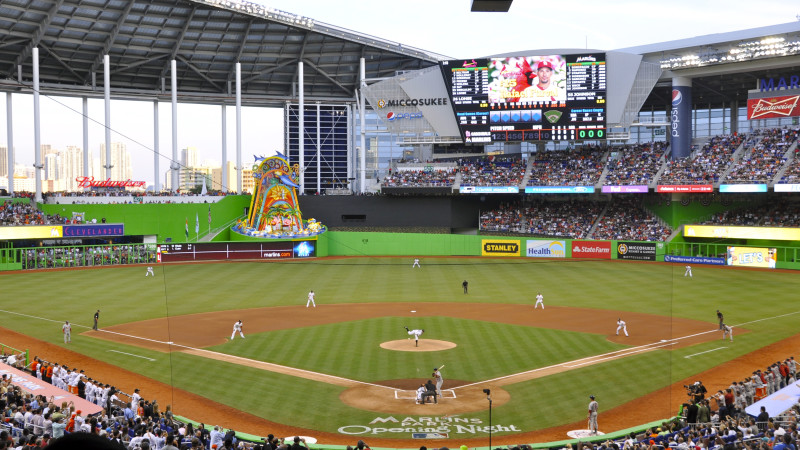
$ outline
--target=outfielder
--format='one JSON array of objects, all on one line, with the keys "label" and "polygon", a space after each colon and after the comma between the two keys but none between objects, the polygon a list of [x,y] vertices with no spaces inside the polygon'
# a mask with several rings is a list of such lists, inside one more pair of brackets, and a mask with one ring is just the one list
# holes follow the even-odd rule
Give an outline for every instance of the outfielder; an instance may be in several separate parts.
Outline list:
[{"label": "outfielder", "polygon": [[237,331],[240,335],[242,339],[246,338],[243,334],[243,329],[242,331],[243,325],[242,320],[238,320],[233,326],[233,331],[230,339],[233,340]]},{"label": "outfielder", "polygon": [[544,308],[543,299],[543,295],[539,292],[537,296],[536,297],[536,302],[534,308],[535,310],[540,304],[542,307],[543,310]]},{"label": "outfielder", "polygon": [[419,259],[417,258],[415,258],[413,264],[412,263],[412,268],[417,267],[421,268],[421,267],[419,263]]},{"label": "outfielder", "polygon": [[692,276],[692,269],[690,265],[686,265],[685,267],[685,271],[684,276],[685,278],[687,276],[691,278]]},{"label": "outfielder", "polygon": [[409,328],[408,327],[404,327],[409,335],[413,335],[415,340],[415,347],[418,347],[419,336],[423,334],[424,333],[424,329],[419,329],[409,330]]},{"label": "outfielder", "polygon": [[728,335],[730,338],[731,343],[733,340],[732,327],[725,324],[722,324],[723,335],[722,339],[724,340]]},{"label": "outfielder", "polygon": [[62,326],[62,330],[64,338],[64,343],[71,343],[71,326],[69,322],[65,320],[65,324]]},{"label": "outfielder", "polygon": [[619,335],[620,330],[624,331],[625,336],[628,336],[628,334],[626,326],[626,322],[619,318],[617,322],[618,327],[617,327],[616,331],[616,335]]},{"label": "outfielder", "polygon": [[147,269],[146,273],[146,277],[149,276],[154,276],[153,266],[148,266]]},{"label": "outfielder", "polygon": [[311,305],[314,307],[316,307],[315,302],[315,294],[313,290],[311,290],[308,295],[308,298],[307,302],[306,307],[310,307],[308,306]]}]

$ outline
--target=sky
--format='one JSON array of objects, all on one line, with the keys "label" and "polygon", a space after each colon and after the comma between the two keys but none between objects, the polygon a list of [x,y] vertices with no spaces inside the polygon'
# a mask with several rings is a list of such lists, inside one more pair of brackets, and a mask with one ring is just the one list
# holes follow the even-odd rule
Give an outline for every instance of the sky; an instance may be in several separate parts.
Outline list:
[{"label": "sky", "polygon": [[[455,58],[465,58],[539,49],[582,48],[609,50],[712,34],[793,22],[800,16],[800,5],[784,0],[763,0],[759,2],[736,0],[672,0],[668,2],[633,1],[564,0],[546,3],[529,0],[515,0],[508,13],[470,13],[471,0],[372,0],[255,0],[266,6],[309,17],[318,21]],[[153,107],[151,102],[111,101],[112,142],[125,142],[133,160],[134,179],[153,184]],[[178,105],[178,148],[198,147],[200,161],[221,162],[221,110],[219,106]],[[41,142],[62,150],[69,145],[82,146],[81,100],[73,98],[52,98],[41,96]],[[253,154],[269,155],[283,148],[283,121],[281,108],[242,108],[242,162],[252,162]],[[14,94],[12,98],[16,163],[33,166],[33,96]],[[162,182],[172,153],[171,134],[171,104],[162,102],[159,109],[160,129],[160,165]],[[102,100],[89,100],[89,146],[97,158],[104,139],[104,108]],[[228,159],[235,162],[235,109],[227,107]],[[7,145],[6,94],[0,97],[0,146]]]}]

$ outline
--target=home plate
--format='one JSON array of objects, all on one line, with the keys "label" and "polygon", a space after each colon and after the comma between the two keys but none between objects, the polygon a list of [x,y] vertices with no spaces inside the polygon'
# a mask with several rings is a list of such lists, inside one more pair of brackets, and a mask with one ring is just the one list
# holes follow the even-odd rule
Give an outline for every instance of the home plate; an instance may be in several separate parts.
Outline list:
[{"label": "home plate", "polygon": [[416,310],[411,310],[413,311],[409,311],[412,313],[416,313]]}]

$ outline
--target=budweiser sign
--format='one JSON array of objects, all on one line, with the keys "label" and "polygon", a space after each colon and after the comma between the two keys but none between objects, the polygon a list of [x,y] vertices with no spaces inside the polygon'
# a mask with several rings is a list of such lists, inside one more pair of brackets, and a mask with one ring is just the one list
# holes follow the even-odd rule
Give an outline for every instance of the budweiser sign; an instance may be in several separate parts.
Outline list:
[{"label": "budweiser sign", "polygon": [[748,99],[748,120],[757,119],[776,118],[792,116],[800,116],[800,108],[797,107],[800,99],[800,95],[788,96],[753,99]]},{"label": "budweiser sign", "polygon": [[96,181],[93,177],[87,177],[77,177],[76,179],[78,186],[82,188],[103,187],[140,188],[146,185],[146,181],[133,181],[129,179],[124,181],[114,180],[109,179]]}]

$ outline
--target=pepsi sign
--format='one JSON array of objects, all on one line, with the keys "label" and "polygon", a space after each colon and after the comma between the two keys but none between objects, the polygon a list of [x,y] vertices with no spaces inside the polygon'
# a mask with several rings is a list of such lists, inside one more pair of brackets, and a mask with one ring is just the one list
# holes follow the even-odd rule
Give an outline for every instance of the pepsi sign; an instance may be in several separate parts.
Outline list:
[{"label": "pepsi sign", "polygon": [[423,118],[423,114],[421,112],[413,113],[397,113],[393,112],[388,112],[386,117],[388,121],[393,121],[407,119],[407,120],[414,119],[419,119]]}]

